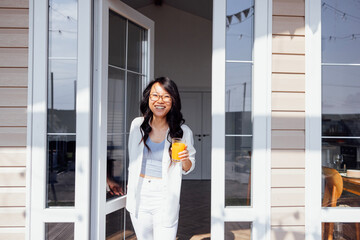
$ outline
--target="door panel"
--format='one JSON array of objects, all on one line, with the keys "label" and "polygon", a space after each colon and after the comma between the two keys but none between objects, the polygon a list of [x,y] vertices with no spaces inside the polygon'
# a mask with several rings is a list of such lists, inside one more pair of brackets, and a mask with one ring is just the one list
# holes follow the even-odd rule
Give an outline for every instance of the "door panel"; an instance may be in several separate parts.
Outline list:
[{"label": "door panel", "polygon": [[181,92],[182,110],[183,116],[186,121],[185,124],[189,126],[193,132],[194,140],[194,146],[196,150],[196,163],[194,171],[192,173],[183,176],[183,179],[202,180],[209,180],[211,177],[211,93],[207,92]]},{"label": "door panel", "polygon": [[202,124],[202,135],[203,133],[202,142],[202,179],[205,180],[210,180],[211,178],[211,93],[207,92],[203,92],[202,107],[202,117],[203,115]]},{"label": "door panel", "polygon": [[194,141],[194,146],[196,150],[196,163],[195,168],[192,172],[187,175],[183,175],[183,179],[201,179],[202,161],[202,147],[201,149],[202,141],[202,94],[198,92],[197,93],[187,92],[182,92],[181,94],[182,110],[183,116],[186,121],[185,124],[189,126],[193,133]]}]

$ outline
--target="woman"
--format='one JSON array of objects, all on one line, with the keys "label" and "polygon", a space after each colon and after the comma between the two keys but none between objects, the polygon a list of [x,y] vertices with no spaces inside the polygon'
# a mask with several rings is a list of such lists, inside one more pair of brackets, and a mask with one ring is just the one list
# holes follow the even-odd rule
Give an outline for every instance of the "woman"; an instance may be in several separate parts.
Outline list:
[{"label": "woman", "polygon": [[[181,188],[182,174],[187,174],[193,170],[195,166],[195,150],[193,146],[193,137],[191,129],[183,124],[184,120],[181,113],[181,105],[179,93],[176,85],[170,78],[162,77],[151,82],[146,88],[143,93],[143,98],[140,108],[143,116],[133,120],[130,130],[129,143],[129,177],[126,207],[130,214],[138,240],[148,240],[152,239],[159,240],[175,240],[178,224],[180,192]],[[171,162],[171,138],[181,138],[185,141],[187,146],[185,150],[179,153],[180,163]]]}]

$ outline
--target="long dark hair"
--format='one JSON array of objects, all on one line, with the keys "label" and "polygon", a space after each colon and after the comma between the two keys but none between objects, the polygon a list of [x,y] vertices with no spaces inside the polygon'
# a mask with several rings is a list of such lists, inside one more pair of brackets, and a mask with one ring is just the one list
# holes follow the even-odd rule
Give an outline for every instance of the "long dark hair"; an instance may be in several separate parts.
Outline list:
[{"label": "long dark hair", "polygon": [[160,77],[150,82],[143,92],[143,98],[140,105],[140,109],[143,116],[144,120],[140,127],[141,127],[142,140],[147,149],[150,150],[146,142],[152,129],[150,123],[153,118],[153,114],[149,107],[149,98],[152,86],[156,83],[158,83],[170,94],[172,101],[172,105],[170,110],[166,116],[166,120],[169,126],[169,132],[166,137],[169,142],[171,142],[171,138],[183,138],[183,131],[181,128],[181,126],[185,121],[181,112],[181,102],[179,93],[175,82],[167,77]]}]

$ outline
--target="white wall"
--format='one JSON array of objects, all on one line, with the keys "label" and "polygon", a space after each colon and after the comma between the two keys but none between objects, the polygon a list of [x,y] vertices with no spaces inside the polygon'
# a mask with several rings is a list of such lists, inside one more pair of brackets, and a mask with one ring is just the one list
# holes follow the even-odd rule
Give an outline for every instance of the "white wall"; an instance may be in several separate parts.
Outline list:
[{"label": "white wall", "polygon": [[180,89],[210,89],[211,85],[211,65],[212,43],[212,22],[209,20],[172,7],[168,5],[164,4],[161,6],[149,5],[143,8],[137,10],[147,16],[155,22],[155,77],[163,76],[167,76],[174,80]]}]

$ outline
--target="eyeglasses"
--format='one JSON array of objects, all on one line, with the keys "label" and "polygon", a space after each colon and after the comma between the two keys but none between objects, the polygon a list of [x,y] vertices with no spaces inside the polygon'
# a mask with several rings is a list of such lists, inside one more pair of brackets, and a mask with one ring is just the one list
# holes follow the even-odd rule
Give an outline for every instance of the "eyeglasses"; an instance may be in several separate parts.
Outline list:
[{"label": "eyeglasses", "polygon": [[160,95],[156,93],[151,93],[150,96],[150,100],[153,101],[157,101],[161,98],[165,103],[170,103],[172,100],[170,95]]}]

